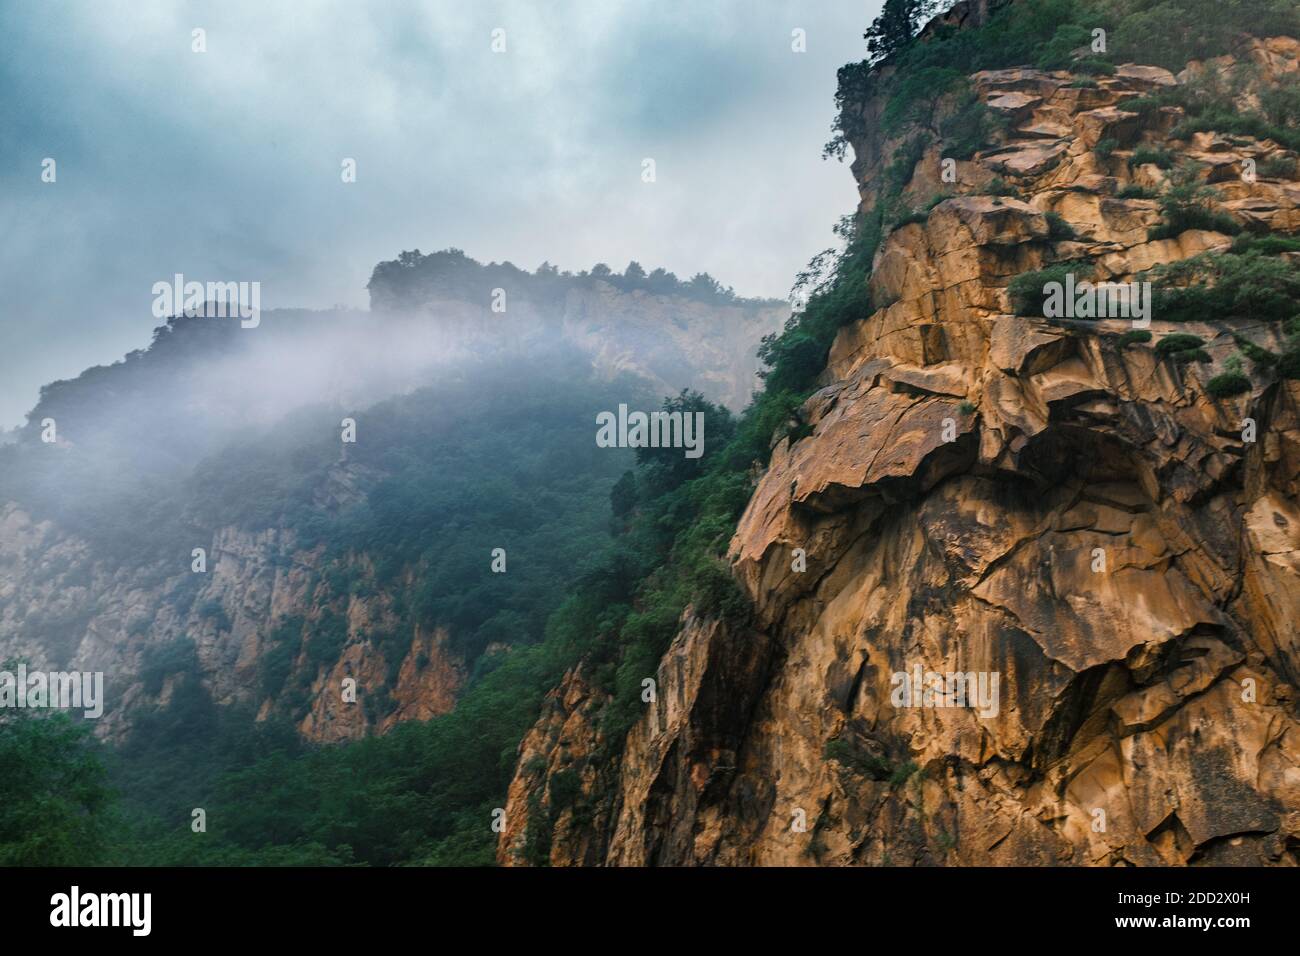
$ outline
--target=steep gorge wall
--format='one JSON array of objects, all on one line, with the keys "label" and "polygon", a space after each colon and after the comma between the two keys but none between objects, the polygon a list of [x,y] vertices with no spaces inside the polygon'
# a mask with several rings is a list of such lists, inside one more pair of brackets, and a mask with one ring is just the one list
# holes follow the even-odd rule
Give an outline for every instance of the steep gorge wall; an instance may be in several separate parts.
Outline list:
[{"label": "steep gorge wall", "polygon": [[687,386],[738,413],[760,385],[756,346],[764,336],[779,330],[789,315],[789,304],[778,300],[741,298],[704,273],[687,283],[661,269],[649,274],[614,274],[607,268],[577,275],[544,267],[531,274],[508,263],[479,264],[455,249],[423,256],[418,251],[378,265],[370,284],[372,308],[388,322],[433,323],[454,343],[476,353],[491,347],[521,348],[559,338],[591,354],[595,369],[609,377],[628,372],[645,379],[656,394],[672,394]]},{"label": "steep gorge wall", "polygon": [[[1187,324],[1152,320],[1152,345],[1120,343],[1128,320],[1053,321],[1016,314],[1007,286],[1014,277],[1060,262],[1089,260],[1097,278],[1128,282],[1150,267],[1229,249],[1231,236],[1202,228],[1151,241],[1159,203],[1118,195],[1130,184],[1162,189],[1168,171],[1132,161],[1137,146],[1166,147],[1180,110],[1167,106],[1146,126],[1124,101],[1189,81],[1207,68],[1196,62],[1180,75],[1132,63],[1088,84],[1064,71],[998,70],[971,77],[980,100],[1008,120],[1001,143],[958,164],[957,184],[940,183],[942,150],[931,147],[907,175],[902,197],[917,206],[939,192],[957,193],[889,232],[876,253],[871,282],[876,311],[843,329],[832,347],[823,386],[803,407],[807,437],[780,439],[730,544],[733,571],[756,608],[749,625],[687,617],[655,675],[659,695],[623,742],[601,738],[601,699],[578,667],[547,700],[541,719],[522,743],[498,854],[502,864],[1243,865],[1300,864],[1300,384],[1256,368],[1247,393],[1221,398],[1206,393],[1211,365],[1171,360],[1151,347],[1174,331],[1199,335],[1214,366],[1235,350],[1234,333],[1277,350],[1277,325],[1207,316]],[[1272,141],[1200,131],[1174,148],[1221,190],[1219,208],[1242,226],[1281,235],[1300,232],[1300,184],[1293,175],[1241,177],[1243,162],[1295,156]],[[997,674],[1001,696],[994,714],[967,707],[897,706],[894,674],[923,672]],[[1251,66],[1241,99],[1300,72],[1300,42],[1277,36],[1214,64],[1229,71]],[[899,142],[854,141],[864,214],[876,208],[883,168]],[[1018,197],[986,194],[996,176],[1014,184]],[[879,102],[858,105],[878,118]]]},{"label": "steep gorge wall", "polygon": [[[108,739],[122,739],[138,709],[169,705],[178,680],[197,673],[215,704],[252,704],[263,719],[275,709],[293,718],[305,737],[322,742],[356,738],[409,718],[424,719],[450,710],[465,678],[465,665],[447,645],[446,632],[425,633],[417,626],[392,686],[384,653],[368,635],[399,626],[390,594],[379,588],[351,594],[337,594],[322,579],[339,565],[324,560],[319,549],[297,548],[292,530],[253,531],[233,526],[219,529],[207,550],[207,572],[194,574],[183,554],[170,572],[157,567],[128,570],[102,562],[91,545],[47,521],[37,521],[12,503],[0,508],[0,632],[5,636],[4,659],[24,659],[33,667],[103,671],[108,701],[95,731]],[[296,649],[284,662],[279,687],[269,690],[263,685],[266,656],[286,641]],[[318,656],[313,646],[326,615],[338,615],[346,630],[330,639],[342,644]],[[375,706],[345,706],[337,690],[346,676],[357,680],[358,701],[377,700]],[[346,562],[352,578],[374,579],[363,558]],[[293,633],[275,633],[287,621]]]}]

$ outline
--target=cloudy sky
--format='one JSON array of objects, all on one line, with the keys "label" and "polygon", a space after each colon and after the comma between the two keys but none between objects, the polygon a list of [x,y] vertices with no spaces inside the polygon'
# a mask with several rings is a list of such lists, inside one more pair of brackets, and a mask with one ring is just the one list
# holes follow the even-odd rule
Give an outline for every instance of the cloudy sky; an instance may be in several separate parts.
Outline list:
[{"label": "cloudy sky", "polygon": [[[463,248],[470,256],[533,268],[545,260],[576,272],[603,260],[619,271],[631,259],[686,275],[705,270],[745,295],[785,296],[799,267],[834,241],[829,228],[857,202],[848,167],[819,157],[832,120],[836,69],[865,55],[863,33],[881,0],[567,0],[375,2],[48,0],[0,4],[0,428],[20,423],[42,385],[149,344],[153,284],[179,272],[192,279],[261,281],[263,308],[366,306],[365,283],[374,264],[405,249]],[[344,185],[339,172],[344,158],[356,159],[357,182]],[[57,182],[41,182],[42,161],[56,160]],[[644,158],[655,159],[657,182],[641,181]],[[206,53],[192,52],[194,28],[206,30]],[[791,51],[794,29],[806,32],[806,53]],[[504,30],[506,52],[492,52],[495,29]]]}]

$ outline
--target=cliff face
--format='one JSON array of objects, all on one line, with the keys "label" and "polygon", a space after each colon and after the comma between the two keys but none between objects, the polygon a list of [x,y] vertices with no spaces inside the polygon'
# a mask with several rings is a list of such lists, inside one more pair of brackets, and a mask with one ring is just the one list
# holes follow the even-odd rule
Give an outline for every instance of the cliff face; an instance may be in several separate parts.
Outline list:
[{"label": "cliff face", "polygon": [[[1089,260],[1094,279],[1129,282],[1153,266],[1229,249],[1231,236],[1205,228],[1148,240],[1162,219],[1158,202],[1124,186],[1160,189],[1171,171],[1134,160],[1138,147],[1165,148],[1182,111],[1169,105],[1144,120],[1124,102],[1194,80],[1208,65],[1193,62],[1183,74],[1132,64],[1096,81],[1028,69],[989,71],[970,78],[980,101],[1007,120],[1001,143],[957,164],[955,184],[942,180],[941,149],[931,147],[904,175],[903,201],[955,194],[887,233],[876,253],[870,286],[877,310],[840,330],[820,389],[803,407],[806,437],[780,439],[730,543],[733,573],[755,605],[754,621],[742,626],[688,615],[656,674],[658,696],[623,743],[621,759],[603,760],[594,700],[580,668],[568,676],[523,744],[498,854],[502,863],[603,864],[1137,865],[1300,864],[1300,382],[1255,371],[1246,392],[1221,398],[1206,392],[1210,365],[1174,360],[1151,347],[1173,332],[1196,334],[1215,366],[1235,350],[1234,334],[1277,350],[1278,325],[1205,315],[1192,322],[1151,321],[1152,342],[1119,341],[1130,320],[1048,320],[1015,313],[1009,282],[1056,263]],[[1288,153],[1272,141],[1198,131],[1176,147],[1220,193],[1219,209],[1239,225],[1276,234],[1300,231],[1300,186],[1293,173],[1242,177],[1245,159],[1261,166]],[[1240,103],[1300,70],[1300,42],[1272,37],[1211,65],[1241,76]],[[898,142],[854,141],[865,215],[879,203],[882,169]],[[1016,196],[985,194],[996,176],[1014,184]],[[878,118],[882,102],[856,104]]]},{"label": "cliff face", "polygon": [[370,283],[372,310],[390,322],[436,323],[452,344],[477,352],[487,347],[519,347],[557,337],[589,353],[597,370],[610,377],[627,372],[645,379],[656,394],[672,394],[687,386],[737,412],[744,408],[759,385],[756,347],[763,336],[779,330],[791,311],[787,302],[740,298],[704,273],[685,283],[661,269],[647,275],[634,263],[623,276],[604,269],[574,276],[545,266],[530,274],[507,263],[480,264],[454,249],[429,255],[411,252],[377,266]]},{"label": "cliff face", "polygon": [[662,297],[640,290],[622,292],[607,283],[597,282],[590,288],[569,292],[565,302],[563,330],[565,338],[592,354],[597,368],[610,375],[627,372],[646,378],[655,393],[670,394],[679,390],[683,383],[735,411],[743,409],[760,383],[758,377],[757,342],[780,327],[790,313],[788,304],[765,302],[708,303],[680,297]]},{"label": "cliff face", "polygon": [[[111,696],[96,732],[118,740],[129,730],[135,710],[169,704],[178,674],[196,673],[214,702],[221,706],[242,702],[256,705],[263,719],[276,709],[293,716],[302,735],[316,741],[337,741],[387,729],[401,719],[424,719],[450,710],[465,678],[465,664],[447,645],[447,633],[413,632],[396,681],[390,685],[384,653],[367,635],[399,624],[392,608],[393,593],[380,589],[342,597],[317,588],[322,574],[334,567],[317,549],[298,548],[291,530],[226,527],[217,531],[208,554],[208,571],[161,573],[156,566],[129,573],[101,562],[92,546],[49,521],[37,521],[12,503],[0,508],[0,632],[4,639],[3,658],[25,658],[32,666],[103,671]],[[336,612],[343,621],[342,645],[320,659],[311,648],[324,620]],[[291,647],[278,687],[264,685],[265,658],[281,644]],[[354,678],[360,702],[377,696],[375,706],[346,706],[339,691],[344,678]],[[354,570],[362,579],[373,576],[363,560]],[[275,634],[288,621],[288,631]]]}]

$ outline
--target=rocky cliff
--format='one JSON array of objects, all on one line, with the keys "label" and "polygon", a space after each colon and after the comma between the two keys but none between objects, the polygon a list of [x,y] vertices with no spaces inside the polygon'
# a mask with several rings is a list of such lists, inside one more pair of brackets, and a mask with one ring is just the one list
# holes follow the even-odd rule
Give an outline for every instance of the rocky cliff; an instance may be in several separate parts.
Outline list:
[{"label": "rocky cliff", "polygon": [[[48,520],[40,521],[10,502],[0,509],[0,622],[4,660],[23,659],[38,667],[103,671],[110,698],[96,732],[118,740],[128,731],[137,708],[167,707],[179,678],[195,674],[215,704],[252,703],[263,718],[277,709],[294,718],[304,736],[319,741],[351,739],[411,717],[424,719],[451,709],[466,675],[464,661],[447,647],[447,634],[413,631],[395,683],[387,680],[386,654],[369,635],[400,626],[392,607],[395,589],[371,588],[368,592],[340,595],[321,582],[324,574],[341,568],[323,557],[321,548],[302,549],[289,529],[251,530],[235,526],[219,528],[207,550],[205,573],[150,566],[129,571],[102,559],[93,545]],[[313,637],[335,618],[344,626],[329,640],[341,643],[321,658],[310,651]],[[267,656],[279,646],[293,649],[274,688],[266,684]],[[370,706],[346,706],[336,691],[345,676],[356,679],[361,702],[376,697]],[[344,561],[360,580],[373,580],[373,571],[362,558]]]},{"label": "rocky cliff", "polygon": [[745,407],[759,383],[756,347],[761,338],[777,330],[789,315],[789,304],[778,300],[741,298],[704,273],[687,282],[660,268],[648,274],[635,262],[621,275],[602,265],[577,275],[545,265],[532,274],[507,263],[481,264],[454,249],[423,256],[417,251],[377,265],[369,286],[373,312],[389,321],[435,322],[453,342],[477,353],[488,347],[517,347],[559,336],[590,354],[596,368],[608,377],[627,372],[646,379],[655,393],[671,395],[687,385],[736,412]]},{"label": "rocky cliff", "polygon": [[[1189,127],[1178,95],[1216,83],[1243,113],[1300,75],[1300,42],[1272,36],[1177,72],[1130,62],[1102,75],[1020,68],[982,71],[968,82],[996,134],[954,163],[943,139],[879,131],[887,103],[878,97],[844,103],[864,119],[851,139],[864,219],[884,220],[870,275],[872,310],[838,332],[821,382],[758,480],[728,549],[733,573],[754,606],[744,622],[687,615],[656,673],[643,715],[624,740],[604,740],[600,714],[607,701],[580,666],[547,699],[542,717],[522,743],[497,856],[502,863],[669,865],[1141,865],[1300,864],[1300,381],[1275,371],[1289,334],[1263,295],[1172,319],[1193,286],[1231,291],[1230,266],[1284,274],[1282,300],[1295,313],[1300,191],[1294,153],[1267,136]],[[1047,318],[1016,290],[1067,272],[1095,281],[1155,283],[1150,328],[1126,318]],[[1203,199],[1195,222],[1168,221],[1179,194]],[[953,19],[985,20],[988,6],[961,4]],[[1207,386],[1223,367],[1237,369],[1234,388]],[[1260,360],[1246,367],[1229,357],[1241,347]],[[961,107],[940,103],[933,128]]]}]

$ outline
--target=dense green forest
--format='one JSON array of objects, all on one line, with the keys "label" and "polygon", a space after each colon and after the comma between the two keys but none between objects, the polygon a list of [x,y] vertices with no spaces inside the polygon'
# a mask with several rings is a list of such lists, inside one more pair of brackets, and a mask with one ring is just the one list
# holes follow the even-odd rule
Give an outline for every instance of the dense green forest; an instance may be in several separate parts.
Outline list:
[{"label": "dense green forest", "polygon": [[[184,852],[221,855],[246,842],[262,849],[266,837],[228,830],[235,820],[248,827],[257,819],[222,798],[256,758],[329,760],[329,749],[310,756],[292,725],[308,706],[308,678],[339,654],[348,599],[360,593],[382,592],[392,598],[396,619],[388,630],[367,636],[389,662],[389,683],[409,649],[414,625],[447,627],[454,651],[471,666],[472,685],[517,687],[516,713],[535,705],[520,674],[532,674],[542,660],[529,649],[545,635],[546,620],[613,539],[610,493],[635,460],[631,450],[597,447],[594,412],[625,402],[649,408],[655,403],[636,377],[605,381],[591,374],[590,358],[564,347],[536,354],[529,366],[493,360],[460,364],[431,385],[356,412],[358,441],[341,447],[338,408],[308,406],[201,459],[191,474],[157,482],[155,520],[138,529],[123,554],[111,526],[94,540],[114,564],[142,552],[156,560],[172,552],[188,569],[187,542],[208,537],[174,537],[180,527],[205,536],[218,526],[287,529],[296,535],[298,549],[318,554],[313,606],[323,609],[319,620],[285,619],[272,628],[273,649],[260,660],[262,693],[276,703],[271,719],[255,725],[253,707],[217,707],[200,681],[194,643],[183,638],[148,652],[141,677],[152,694],[170,677],[175,684],[166,707],[141,712],[125,745],[109,751],[80,738],[77,726],[27,719],[0,724],[5,751],[58,766],[60,755],[78,769],[105,764],[109,775],[84,803],[96,823],[94,858],[146,862],[171,858],[170,844],[158,834],[187,831],[192,808],[203,807],[212,815],[211,841],[181,841]],[[352,841],[366,860],[407,859],[411,854],[333,831],[319,838],[333,860],[348,860]],[[494,702],[475,717],[469,700],[461,733],[513,733],[519,718]],[[359,476],[355,501],[343,507],[321,508],[314,502],[340,465]],[[89,512],[131,510],[118,487],[88,493],[68,522]],[[488,557],[495,546],[507,551],[507,573],[492,573]],[[513,648],[510,653],[479,659],[493,641]],[[171,598],[192,607],[196,592],[181,588]],[[305,645],[308,669],[290,670]],[[12,781],[12,786],[35,786],[39,773]],[[379,801],[377,823],[394,818]],[[0,844],[10,844],[8,828],[0,825]],[[44,501],[34,493],[26,502],[37,510]],[[14,838],[15,854],[31,842]],[[185,573],[182,584],[201,579]]]},{"label": "dense green forest", "polygon": [[[49,772],[16,774],[0,788],[0,860],[49,859],[50,848],[63,847],[78,862],[245,864],[488,865],[493,858],[492,808],[503,806],[519,743],[546,692],[580,659],[589,662],[596,685],[614,696],[601,719],[615,742],[640,713],[639,681],[654,670],[686,606],[740,620],[750,612],[724,561],[726,545],[776,436],[802,433],[798,409],[815,388],[837,329],[871,312],[866,280],[880,239],[907,213],[897,202],[916,144],[904,145],[872,215],[839,223],[840,249],[817,256],[799,279],[808,307],[762,343],[765,387],[739,418],[689,392],[666,401],[668,409],[702,410],[707,416],[705,455],[692,461],[671,450],[638,449],[634,467],[591,483],[591,470],[608,467],[575,448],[541,441],[556,420],[533,417],[525,394],[496,405],[489,388],[466,407],[417,394],[391,402],[377,441],[356,453],[384,477],[359,509],[325,517],[306,506],[302,476],[317,474],[309,444],[295,459],[271,431],[264,442],[211,458],[208,479],[218,488],[262,490],[209,503],[254,524],[286,517],[303,536],[336,552],[380,555],[380,581],[413,566],[438,586],[413,594],[409,613],[454,622],[470,657],[506,632],[534,634],[507,653],[484,656],[453,713],[351,744],[306,745],[282,718],[254,725],[250,714],[213,705],[196,681],[183,682],[170,708],[141,723],[128,746],[109,753],[68,723],[18,718],[0,723],[0,757],[23,767],[38,759]],[[1127,59],[1179,68],[1188,58],[1230,51],[1243,27],[1257,33],[1300,35],[1300,8],[1288,0],[1042,0],[1011,6],[979,30],[941,31],[925,45],[905,36],[879,47],[900,69],[882,81],[865,60],[840,71],[840,118],[827,152],[839,156],[862,130],[856,104],[878,82],[888,83],[887,129],[922,127],[942,93],[960,92],[969,71],[1026,64],[1104,74]],[[1294,272],[1278,264],[1285,249],[1247,238],[1228,256],[1189,265],[1158,290],[1173,306],[1193,309],[1230,298],[1229,307],[1266,298],[1280,322],[1288,317],[1277,296],[1294,296]],[[392,308],[429,293],[420,278],[425,257],[415,255],[377,268],[371,291]],[[968,103],[938,132],[956,153],[971,153],[995,133],[978,104]],[[1208,128],[1255,122],[1294,136],[1300,112],[1246,117],[1209,98],[1192,118]],[[483,576],[477,556],[505,529],[520,542],[508,592]],[[563,373],[548,380],[545,404],[558,416],[595,407]],[[1291,344],[1284,356],[1246,352],[1253,361],[1299,376],[1300,331],[1290,319]],[[1070,57],[1097,25],[1112,31],[1110,50],[1077,63]],[[533,577],[523,568],[557,554],[557,573]],[[190,809],[207,810],[207,833],[190,833]],[[461,470],[426,471],[434,449]],[[547,520],[565,497],[572,526]]]},{"label": "dense green forest", "polygon": [[417,308],[432,300],[449,298],[482,301],[484,290],[502,288],[512,297],[520,295],[548,308],[549,314],[558,315],[568,290],[603,281],[624,292],[638,290],[657,295],[680,296],[712,304],[726,304],[739,301],[733,289],[723,286],[708,273],[698,273],[686,281],[660,266],[648,272],[636,260],[629,263],[621,274],[601,262],[576,274],[545,262],[531,273],[508,262],[483,264],[469,257],[461,250],[453,248],[429,254],[415,250],[402,252],[397,258],[377,264],[367,285],[373,310],[396,310]]}]

